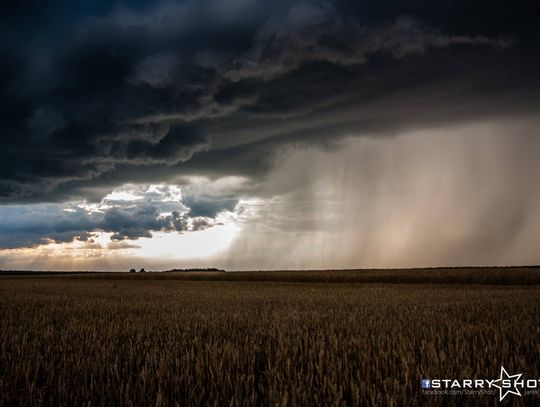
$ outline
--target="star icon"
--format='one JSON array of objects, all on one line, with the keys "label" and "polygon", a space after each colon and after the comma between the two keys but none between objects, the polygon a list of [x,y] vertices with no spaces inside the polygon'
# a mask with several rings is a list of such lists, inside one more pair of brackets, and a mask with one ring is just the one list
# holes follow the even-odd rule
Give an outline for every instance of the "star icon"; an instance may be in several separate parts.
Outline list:
[{"label": "star icon", "polygon": [[[522,373],[514,375],[509,375],[503,366],[501,366],[500,378],[495,380],[493,385],[500,390],[500,401],[502,401],[508,394],[512,394],[516,395],[521,396],[521,394],[515,384],[515,381],[520,379]],[[494,384],[504,380],[510,380],[512,386],[503,388],[501,382],[501,385]]]}]

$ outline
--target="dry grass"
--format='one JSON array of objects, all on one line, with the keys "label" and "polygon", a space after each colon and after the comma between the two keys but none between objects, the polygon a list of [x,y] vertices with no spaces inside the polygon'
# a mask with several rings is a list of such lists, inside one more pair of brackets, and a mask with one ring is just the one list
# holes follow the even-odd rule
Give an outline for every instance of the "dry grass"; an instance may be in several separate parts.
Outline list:
[{"label": "dry grass", "polygon": [[[185,281],[189,276],[167,275],[165,281],[150,275],[95,277],[0,277],[0,405],[255,405],[414,405],[431,402],[460,405],[485,403],[496,404],[496,397],[421,396],[420,381],[422,377],[496,377],[502,364],[510,371],[523,372],[524,376],[535,377],[540,371],[540,287],[533,286],[395,285],[339,283],[336,279],[331,285],[319,274],[302,273],[318,283],[304,282],[297,273],[281,280],[275,274],[272,281]],[[513,399],[517,403],[532,402],[530,397]]]}]

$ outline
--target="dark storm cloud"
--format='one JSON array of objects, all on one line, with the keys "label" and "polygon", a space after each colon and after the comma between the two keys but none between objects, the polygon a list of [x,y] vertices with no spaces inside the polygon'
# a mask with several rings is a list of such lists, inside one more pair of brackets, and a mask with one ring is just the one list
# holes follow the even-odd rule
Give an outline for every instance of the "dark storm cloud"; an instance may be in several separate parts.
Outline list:
[{"label": "dark storm cloud", "polygon": [[125,209],[119,208],[113,208],[106,211],[100,228],[107,232],[115,232],[110,238],[113,240],[136,239],[140,237],[152,237],[151,231],[182,231],[187,229],[187,221],[179,212],[173,211],[170,215],[164,216],[160,216],[158,209],[152,206],[136,206],[138,207]]},{"label": "dark storm cloud", "polygon": [[190,209],[187,215],[194,217],[202,217],[213,218],[220,212],[225,210],[229,211],[233,211],[238,202],[238,199],[230,199],[208,198],[188,195],[183,197],[183,201]]},{"label": "dark storm cloud", "polygon": [[[341,136],[353,133],[360,135],[392,134],[393,129],[422,127],[435,122],[455,123],[472,117],[529,112],[538,104],[538,34],[526,3],[516,5],[425,2],[419,2],[277,1],[191,1],[158,3],[126,2],[111,7],[107,2],[33,2],[2,7],[0,86],[0,199],[7,202],[99,199],[106,191],[126,182],[166,181],[184,175],[220,175],[235,174],[255,178],[263,176],[282,147],[296,143],[328,145]],[[142,235],[128,224],[131,214],[111,213],[111,221],[127,223],[111,229],[122,237]],[[193,216],[215,213],[211,204],[194,203]],[[144,230],[161,230],[170,226],[147,224]],[[147,212],[136,214],[145,222],[156,217]]]}]

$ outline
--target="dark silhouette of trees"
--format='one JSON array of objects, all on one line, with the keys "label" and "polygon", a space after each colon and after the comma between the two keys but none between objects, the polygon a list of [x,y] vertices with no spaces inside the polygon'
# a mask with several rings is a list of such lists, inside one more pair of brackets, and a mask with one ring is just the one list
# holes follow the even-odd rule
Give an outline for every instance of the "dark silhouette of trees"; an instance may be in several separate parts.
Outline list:
[{"label": "dark silhouette of trees", "polygon": [[131,273],[135,273],[136,271],[134,268],[130,269],[129,273],[130,272]]},{"label": "dark silhouette of trees", "polygon": [[166,272],[224,272],[225,270],[220,269],[213,267],[207,267],[205,268],[189,268],[179,269],[177,268],[169,270],[163,271]]}]

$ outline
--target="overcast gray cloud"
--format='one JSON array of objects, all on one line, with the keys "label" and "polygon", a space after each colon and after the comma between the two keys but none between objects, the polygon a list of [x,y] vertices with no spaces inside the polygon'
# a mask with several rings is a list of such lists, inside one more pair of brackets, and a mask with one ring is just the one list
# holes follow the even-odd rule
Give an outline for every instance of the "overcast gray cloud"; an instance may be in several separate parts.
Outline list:
[{"label": "overcast gray cloud", "polygon": [[239,59],[233,62],[232,68],[225,72],[224,76],[234,81],[251,78],[270,80],[294,70],[309,62],[325,62],[346,66],[353,66],[365,64],[373,57],[385,54],[395,59],[422,53],[432,48],[442,48],[454,45],[485,45],[500,49],[509,48],[512,43],[511,37],[488,38],[484,36],[450,35],[441,33],[437,30],[424,24],[412,16],[399,16],[394,22],[371,26],[365,26],[353,21],[344,22],[342,17],[328,3],[320,8],[305,4],[298,4],[291,8],[286,17],[270,19],[257,34],[255,46]]}]

